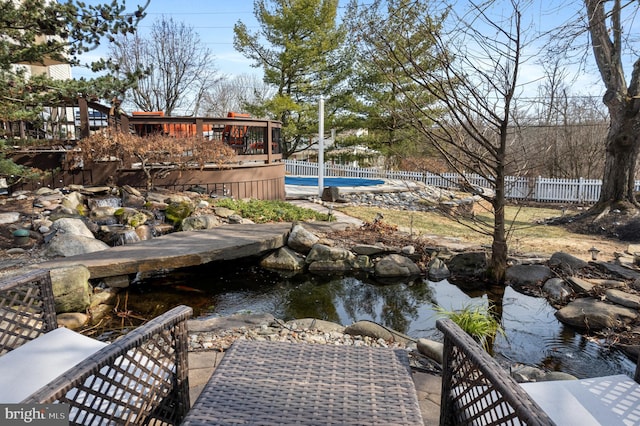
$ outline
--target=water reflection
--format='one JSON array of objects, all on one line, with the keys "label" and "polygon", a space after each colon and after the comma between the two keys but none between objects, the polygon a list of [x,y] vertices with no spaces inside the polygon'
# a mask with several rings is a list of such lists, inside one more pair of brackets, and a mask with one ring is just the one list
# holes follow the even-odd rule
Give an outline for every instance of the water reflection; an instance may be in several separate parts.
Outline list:
[{"label": "water reflection", "polygon": [[404,283],[380,285],[361,277],[324,277],[309,275],[288,277],[260,268],[246,261],[241,264],[211,264],[147,278],[131,288],[127,308],[150,318],[179,304],[186,304],[194,307],[195,317],[224,316],[242,311],[271,313],[282,320],[311,317],[348,325],[359,320],[370,320],[417,338],[443,339],[435,325],[438,316],[433,308],[436,304],[447,310],[458,310],[465,306],[477,304],[493,304],[507,336],[498,336],[494,343],[494,357],[505,366],[516,362],[569,373],[581,378],[618,374],[632,375],[636,365],[623,354],[604,347],[586,339],[555,319],[555,310],[545,300],[520,294],[509,287],[467,293],[448,281],[432,282],[420,280]]},{"label": "water reflection", "polygon": [[421,280],[413,282],[382,286],[353,277],[343,277],[323,278],[315,277],[314,279],[294,286],[287,295],[285,309],[282,313],[285,318],[300,318],[311,317],[335,322],[345,325],[361,320],[370,320],[404,333],[408,331],[411,323],[419,317],[418,311],[420,307],[431,302],[431,288]]}]

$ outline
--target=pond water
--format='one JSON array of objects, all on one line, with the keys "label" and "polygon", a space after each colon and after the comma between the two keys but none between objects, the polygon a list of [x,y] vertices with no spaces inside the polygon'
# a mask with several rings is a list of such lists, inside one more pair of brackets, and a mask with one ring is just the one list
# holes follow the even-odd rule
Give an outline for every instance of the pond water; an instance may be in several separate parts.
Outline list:
[{"label": "pond water", "polygon": [[466,292],[447,281],[433,282],[421,279],[412,282],[382,285],[370,281],[365,277],[329,277],[310,275],[297,275],[289,277],[260,268],[255,262],[245,259],[241,262],[210,263],[206,265],[147,276],[132,285],[128,293],[127,308],[146,317],[155,316],[179,304],[193,306],[195,317],[223,316],[241,312],[266,312],[284,320],[312,317],[347,325],[359,320],[370,320],[417,338],[427,338],[443,341],[435,325],[438,316],[434,308],[436,304],[447,310],[456,310],[470,304],[493,304],[506,332],[504,337],[498,336],[494,344],[494,357],[504,366],[520,363],[568,373],[580,378],[619,374],[633,375],[635,364],[622,352],[597,344],[557,321],[554,315],[555,310],[544,299],[527,296],[516,292],[511,287],[490,289],[486,291]]}]

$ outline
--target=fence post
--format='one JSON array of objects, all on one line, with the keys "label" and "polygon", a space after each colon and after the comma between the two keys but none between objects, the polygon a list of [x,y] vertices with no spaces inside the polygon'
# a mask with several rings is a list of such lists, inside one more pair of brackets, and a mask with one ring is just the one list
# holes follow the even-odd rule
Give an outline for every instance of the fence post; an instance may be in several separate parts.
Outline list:
[{"label": "fence post", "polygon": [[582,203],[584,198],[584,180],[581,176],[578,181],[578,192],[577,201],[580,203]]}]

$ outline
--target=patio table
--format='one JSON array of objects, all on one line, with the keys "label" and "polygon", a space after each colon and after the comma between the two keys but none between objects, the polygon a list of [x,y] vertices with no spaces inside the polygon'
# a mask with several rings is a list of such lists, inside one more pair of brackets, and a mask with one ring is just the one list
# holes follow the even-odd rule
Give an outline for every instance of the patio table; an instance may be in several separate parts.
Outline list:
[{"label": "patio table", "polygon": [[183,421],[182,425],[273,425],[277,424],[318,425],[418,425],[423,424],[406,350],[396,349],[282,342],[248,341],[238,340],[229,349]]}]

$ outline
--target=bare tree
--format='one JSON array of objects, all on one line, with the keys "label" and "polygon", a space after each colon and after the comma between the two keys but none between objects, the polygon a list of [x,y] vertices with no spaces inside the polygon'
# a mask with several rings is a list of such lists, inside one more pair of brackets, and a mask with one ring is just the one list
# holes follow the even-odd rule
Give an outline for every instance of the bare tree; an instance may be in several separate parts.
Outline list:
[{"label": "bare tree", "polygon": [[176,22],[171,18],[162,17],[154,23],[148,38],[139,34],[119,36],[110,48],[110,54],[119,65],[120,72],[126,73],[136,69],[147,69],[147,75],[139,80],[136,86],[129,89],[127,93],[131,96],[131,102],[139,109],[145,111],[163,111],[168,117],[179,111],[181,115],[196,115],[203,97],[210,85],[215,82],[216,72],[211,52],[202,43],[198,34],[188,25]]},{"label": "bare tree", "polygon": [[[637,52],[633,50],[634,62],[630,80],[627,85],[624,69],[624,58],[623,51],[625,40],[629,35],[624,33],[623,17],[625,13],[632,18],[637,18],[638,2],[615,0],[611,1],[597,0],[584,0],[587,14],[588,27],[595,60],[606,90],[603,99],[610,115],[610,125],[606,140],[606,155],[602,189],[599,200],[593,210],[597,213],[607,211],[613,206],[620,209],[636,211],[638,206],[634,196],[635,173],[640,143],[640,62]],[[630,21],[627,29],[633,27]]]},{"label": "bare tree", "polygon": [[528,172],[530,176],[541,175],[554,178],[601,178],[605,155],[602,140],[606,137],[607,113],[595,97],[577,95],[573,93],[571,80],[564,59],[556,58],[543,64],[545,71],[545,77],[540,86],[537,97],[530,99],[534,110],[527,119],[526,131],[521,135],[521,143],[529,147],[536,153],[535,162],[529,165]]},{"label": "bare tree", "polygon": [[[420,3],[398,0],[387,17],[370,11],[380,7],[381,1],[374,2],[358,29],[360,39],[364,41],[363,48],[368,48],[371,61],[375,63],[378,58],[384,58],[386,64],[391,59],[397,66],[395,73],[385,75],[392,82],[399,82],[396,86],[404,100],[405,113],[421,135],[432,143],[453,169],[462,174],[472,171],[484,177],[495,191],[478,194],[491,204],[494,215],[493,223],[483,229],[493,238],[489,275],[498,283],[504,283],[507,262],[507,230],[505,224],[505,170],[511,164],[507,154],[512,120],[514,99],[517,94],[523,47],[521,16],[521,6],[517,0],[510,1],[511,13],[504,18],[497,18],[501,14],[492,15],[494,2],[469,2],[469,12],[462,16],[454,16],[454,10],[449,10],[449,18],[453,18],[453,28],[432,33],[430,19],[439,13],[415,15],[410,12]],[[428,40],[432,43],[430,60],[419,60],[414,54],[415,39]],[[403,91],[407,76],[423,90],[419,97],[414,96],[415,90]],[[424,92],[436,99],[440,108],[424,108]],[[389,23],[395,26],[392,37],[383,27]],[[416,31],[426,31],[417,38]],[[412,16],[411,22],[406,21],[405,16]]]},{"label": "bare tree", "polygon": [[222,78],[210,87],[204,95],[198,114],[213,117],[225,117],[229,111],[242,112],[246,110],[246,104],[252,104],[263,103],[268,99],[275,94],[275,89],[262,81],[258,76],[249,74],[243,74],[236,76]]}]

